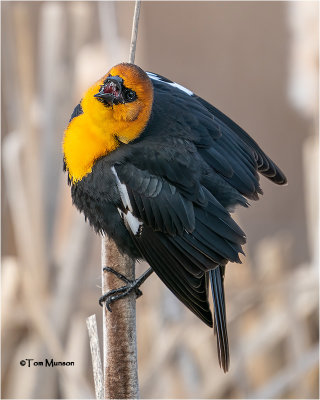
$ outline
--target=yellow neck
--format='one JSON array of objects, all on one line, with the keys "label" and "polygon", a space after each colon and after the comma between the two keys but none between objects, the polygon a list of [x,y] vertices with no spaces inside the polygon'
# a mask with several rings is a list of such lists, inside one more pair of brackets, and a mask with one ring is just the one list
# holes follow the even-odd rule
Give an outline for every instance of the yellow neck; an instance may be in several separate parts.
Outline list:
[{"label": "yellow neck", "polygon": [[76,182],[80,180],[86,175],[90,173],[95,161],[99,158],[109,153],[118,147],[119,143],[115,136],[106,133],[83,114],[82,114],[72,120],[65,133],[63,148],[65,160],[69,175],[73,182]]}]

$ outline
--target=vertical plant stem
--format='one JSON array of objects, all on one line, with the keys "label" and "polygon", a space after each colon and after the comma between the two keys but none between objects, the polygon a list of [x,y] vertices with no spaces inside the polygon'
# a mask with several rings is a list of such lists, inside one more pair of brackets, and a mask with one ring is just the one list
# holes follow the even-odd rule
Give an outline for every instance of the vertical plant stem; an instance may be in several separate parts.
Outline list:
[{"label": "vertical plant stem", "polygon": [[130,63],[134,63],[135,59],[136,48],[136,44],[138,31],[138,27],[140,14],[141,0],[136,0],[135,5],[135,6],[132,29],[131,42],[130,48],[129,61]]},{"label": "vertical plant stem", "polygon": [[[103,306],[103,333],[104,387],[104,395],[106,399],[134,399],[139,398],[138,367],[137,362],[136,327],[136,295],[134,292],[112,304],[112,312],[107,311]],[[125,276],[131,280],[135,280],[135,268],[134,261],[127,256],[120,253],[114,241],[106,236],[102,240],[102,288],[103,294],[124,284],[113,274],[103,271],[103,267],[110,267]],[[140,11],[140,0],[136,0],[132,31],[129,60],[130,63],[134,63],[135,57],[137,35]]]},{"label": "vertical plant stem", "polygon": [[[103,343],[104,353],[104,364],[105,398],[130,399],[139,397],[138,373],[137,358],[136,331],[136,295],[133,291],[131,294],[113,303],[111,312],[104,308],[103,315],[104,339]],[[103,242],[102,261],[108,263],[103,266],[111,267],[131,280],[135,279],[134,261],[125,255],[121,255],[116,245],[113,240],[109,238],[105,238]],[[114,274],[107,272],[103,272],[103,293],[115,288],[122,286],[124,283],[117,278]]]},{"label": "vertical plant stem", "polygon": [[103,399],[104,397],[103,373],[102,371],[100,351],[98,334],[97,329],[96,315],[94,314],[87,318],[87,325],[90,341],[90,345],[92,360],[93,370],[95,389],[96,399]]}]

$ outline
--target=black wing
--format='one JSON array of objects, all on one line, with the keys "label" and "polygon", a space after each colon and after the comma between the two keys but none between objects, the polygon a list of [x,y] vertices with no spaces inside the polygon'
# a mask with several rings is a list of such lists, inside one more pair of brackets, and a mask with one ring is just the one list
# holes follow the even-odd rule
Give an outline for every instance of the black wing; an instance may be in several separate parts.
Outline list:
[{"label": "black wing", "polygon": [[278,166],[266,155],[255,141],[238,125],[228,117],[216,108],[209,103],[198,96],[194,95],[195,98],[208,109],[209,112],[214,116],[216,120],[221,126],[221,130],[224,131],[227,136],[231,135],[235,136],[235,135],[253,151],[254,157],[257,163],[257,170],[263,175],[275,183],[281,185],[286,184],[287,180],[284,174]]},{"label": "black wing", "polygon": [[[218,174],[220,178],[212,178],[221,182],[221,178],[239,193],[250,199],[257,200],[262,191],[259,184],[259,172],[274,182],[281,185],[287,182],[286,177],[277,165],[267,156],[253,139],[241,128],[229,118],[210,104],[190,91],[159,75],[150,73],[155,91],[155,97],[154,108],[158,108],[161,103],[162,112],[166,117],[166,121],[173,113],[180,126],[180,134],[190,139],[196,144],[199,153],[213,171]],[[168,105],[164,106],[166,101]]]},{"label": "black wing", "polygon": [[192,311],[208,325],[212,327],[212,318],[208,302],[208,283],[211,282],[215,315],[215,330],[217,334],[219,359],[224,371],[228,369],[229,355],[223,284],[224,267],[228,261],[240,262],[238,254],[242,251],[241,245],[245,243],[245,235],[228,213],[236,204],[247,205],[245,197],[256,200],[261,192],[258,171],[280,185],[286,182],[284,175],[251,138],[235,124],[212,106],[192,93],[164,78],[153,79],[154,91],[154,102],[150,120],[142,135],[128,146],[128,156],[114,167],[119,190],[123,192],[121,214],[137,248],[153,269],[174,294]]},{"label": "black wing", "polygon": [[[129,162],[114,165],[114,171],[122,199],[121,214],[135,244],[145,259],[171,291],[196,315],[209,326],[213,325],[212,317],[208,301],[209,270],[219,269],[229,261],[240,262],[238,253],[242,252],[241,245],[245,243],[245,235],[231,217],[229,213],[212,194],[200,183],[199,168],[187,168],[188,165],[197,166],[196,160],[185,150],[168,147],[166,151],[158,146],[144,143],[144,150],[149,156],[143,163],[145,168],[141,169]],[[212,289],[214,294],[215,314],[215,324],[218,342],[219,360],[225,371],[228,369],[229,359],[228,343],[223,290],[223,280],[210,280],[217,283]],[[156,165],[161,169],[161,176],[150,172],[149,169],[157,169]],[[160,162],[155,164],[152,155],[155,148]],[[166,162],[172,151],[177,156],[172,159],[171,164]],[[135,146],[134,155],[139,154],[139,146]],[[172,179],[181,178],[174,184]]]}]

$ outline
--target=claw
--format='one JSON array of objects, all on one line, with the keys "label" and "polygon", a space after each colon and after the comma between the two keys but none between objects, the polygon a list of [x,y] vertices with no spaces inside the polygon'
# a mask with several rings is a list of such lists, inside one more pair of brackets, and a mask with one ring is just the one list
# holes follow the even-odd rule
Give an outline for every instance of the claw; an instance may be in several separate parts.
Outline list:
[{"label": "claw", "polygon": [[117,276],[118,278],[126,283],[131,283],[132,281],[130,280],[122,274],[115,270],[109,267],[104,267],[103,270],[105,272],[110,272]]},{"label": "claw", "polygon": [[118,278],[126,283],[126,285],[115,289],[111,290],[100,297],[99,304],[101,307],[103,302],[108,310],[108,311],[112,312],[110,305],[115,301],[125,297],[129,294],[134,290],[138,299],[143,293],[139,288],[141,285],[153,271],[151,268],[145,272],[142,276],[135,280],[130,280],[120,273],[109,267],[104,267],[102,271],[114,273]]},{"label": "claw", "polygon": [[107,311],[112,312],[110,305],[111,304],[111,300],[106,300],[105,305],[105,307],[109,310]]}]

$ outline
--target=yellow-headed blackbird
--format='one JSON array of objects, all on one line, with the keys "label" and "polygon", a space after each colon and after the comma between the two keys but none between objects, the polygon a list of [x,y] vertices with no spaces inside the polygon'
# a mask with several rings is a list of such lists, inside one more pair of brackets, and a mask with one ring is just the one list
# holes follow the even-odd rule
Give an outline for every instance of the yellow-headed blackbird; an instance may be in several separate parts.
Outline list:
[{"label": "yellow-headed blackbird", "polygon": [[67,172],[74,204],[85,216],[97,232],[105,233],[115,241],[121,251],[133,258],[146,260],[151,268],[133,283],[118,274],[125,282],[125,286],[106,295],[101,299],[108,307],[112,301],[122,297],[132,290],[139,292],[139,286],[153,270],[174,294],[207,325],[214,326],[208,300],[208,287],[211,283],[214,307],[214,323],[218,347],[219,363],[226,372],[229,365],[229,355],[223,282],[227,261],[240,262],[239,255],[246,240],[245,234],[229,215],[238,204],[247,207],[247,199],[257,200],[261,191],[258,172],[280,185],[287,183],[284,174],[247,133],[220,111],[188,89],[157,74],[145,72],[136,65],[124,63],[114,67],[100,80],[90,87],[74,110],[65,133],[63,145],[64,167]]}]

